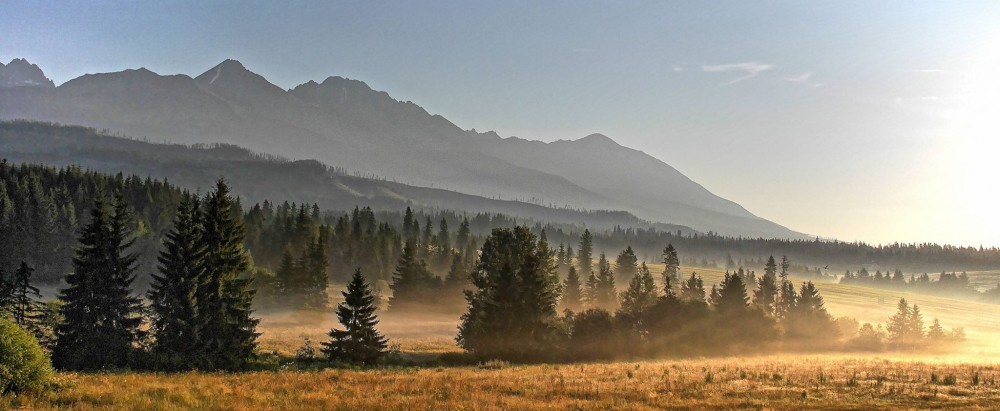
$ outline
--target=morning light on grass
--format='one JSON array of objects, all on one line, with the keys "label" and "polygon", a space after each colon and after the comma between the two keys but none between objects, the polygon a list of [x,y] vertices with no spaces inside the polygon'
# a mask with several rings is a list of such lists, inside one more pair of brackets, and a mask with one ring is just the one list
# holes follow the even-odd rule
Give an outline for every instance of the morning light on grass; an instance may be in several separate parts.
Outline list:
[{"label": "morning light on grass", "polygon": [[315,410],[998,409],[1000,367],[1000,142],[1000,4],[994,1],[824,2],[549,2],[541,3],[347,2],[47,2],[7,0],[0,9],[0,410]]}]

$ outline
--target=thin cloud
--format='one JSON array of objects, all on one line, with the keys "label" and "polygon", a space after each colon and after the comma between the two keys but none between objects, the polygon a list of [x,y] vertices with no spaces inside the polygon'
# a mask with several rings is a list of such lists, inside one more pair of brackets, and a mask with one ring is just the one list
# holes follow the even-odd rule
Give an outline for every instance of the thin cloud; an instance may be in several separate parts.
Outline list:
[{"label": "thin cloud", "polygon": [[744,62],[742,63],[716,65],[701,65],[702,72],[715,73],[724,73],[733,72],[742,73],[744,74],[722,85],[731,85],[756,77],[761,73],[774,68],[774,65],[757,62]]},{"label": "thin cloud", "polygon": [[684,67],[678,64],[674,64],[672,67],[672,71],[677,72],[682,72],[685,70]]},{"label": "thin cloud", "polygon": [[794,77],[787,77],[783,79],[786,81],[798,83],[804,83],[808,82],[814,73],[812,72],[808,72]]}]

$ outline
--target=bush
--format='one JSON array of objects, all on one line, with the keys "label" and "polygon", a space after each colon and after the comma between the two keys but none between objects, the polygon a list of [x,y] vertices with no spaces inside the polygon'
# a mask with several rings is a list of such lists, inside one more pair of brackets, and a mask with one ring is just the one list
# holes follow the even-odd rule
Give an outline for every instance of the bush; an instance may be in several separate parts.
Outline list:
[{"label": "bush", "polygon": [[48,384],[52,377],[53,373],[50,360],[37,341],[30,333],[8,320],[0,319],[0,394],[15,393],[41,389]]}]

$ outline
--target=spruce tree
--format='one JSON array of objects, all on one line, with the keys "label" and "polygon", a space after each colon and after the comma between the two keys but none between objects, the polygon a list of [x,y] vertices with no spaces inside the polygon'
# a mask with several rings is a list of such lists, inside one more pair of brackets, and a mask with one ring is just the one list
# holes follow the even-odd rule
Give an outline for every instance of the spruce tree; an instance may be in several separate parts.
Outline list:
[{"label": "spruce tree", "polygon": [[31,285],[31,279],[34,269],[22,261],[18,269],[14,274],[10,287],[10,298],[9,311],[14,322],[23,328],[33,333],[37,336],[41,335],[39,324],[40,319],[45,313],[45,305],[40,301],[41,297],[39,289]]},{"label": "spruce tree", "polygon": [[596,298],[598,307],[611,311],[616,310],[618,305],[618,295],[616,289],[616,282],[615,273],[612,269],[604,253],[602,253],[599,259],[598,265],[597,282],[597,291]]},{"label": "spruce tree", "polygon": [[631,246],[627,246],[627,248],[620,253],[616,259],[615,270],[616,275],[624,280],[626,279],[630,281],[638,274],[638,260]]},{"label": "spruce tree", "polygon": [[574,311],[579,311],[583,305],[583,290],[579,275],[577,273],[576,268],[571,266],[563,284],[563,293],[561,303],[563,308]]},{"label": "spruce tree", "polygon": [[663,273],[664,283],[666,283],[666,278],[670,277],[674,279],[678,278],[680,266],[680,263],[677,251],[672,244],[668,244],[663,251],[663,261],[665,268]]},{"label": "spruce tree", "polygon": [[477,356],[514,360],[535,360],[550,357],[561,339],[561,334],[556,313],[556,306],[559,298],[558,285],[552,282],[552,273],[547,272],[549,265],[545,260],[551,255],[551,250],[543,250],[527,227],[520,226],[513,229],[495,228],[483,244],[481,257],[471,277],[474,290],[466,292],[468,311],[463,315],[457,338],[459,345]]},{"label": "spruce tree", "polygon": [[778,272],[777,265],[772,254],[768,259],[765,266],[765,276],[776,277]]},{"label": "spruce tree", "polygon": [[787,256],[782,256],[780,267],[780,279],[785,282],[788,278],[788,271],[790,267],[791,263]]},{"label": "spruce tree", "polygon": [[303,307],[311,309],[317,309],[321,310],[326,308],[328,303],[327,290],[328,282],[328,277],[327,273],[328,263],[326,255],[324,237],[320,234],[310,246],[305,261],[305,267],[306,274],[303,301]]},{"label": "spruce tree", "polygon": [[13,279],[8,279],[7,276],[2,267],[0,267],[0,317],[5,313],[9,314],[12,302],[13,286]]},{"label": "spruce tree", "polygon": [[405,308],[410,309],[423,305],[429,305],[433,294],[440,288],[440,280],[432,274],[423,260],[419,259],[413,243],[407,242],[404,247],[395,269],[391,286],[393,293],[389,300],[389,310],[401,310]]},{"label": "spruce tree", "polygon": [[729,314],[741,312],[746,310],[748,301],[747,291],[745,285],[741,276],[734,274],[726,275],[718,290],[718,294],[717,298],[713,299],[713,304],[718,311],[724,314]]},{"label": "spruce tree", "polygon": [[99,195],[95,200],[89,224],[82,229],[73,261],[73,272],[66,276],[68,288],[61,290],[60,299],[65,304],[59,309],[65,320],[56,328],[56,342],[53,352],[53,363],[58,368],[72,370],[93,370],[119,368],[126,365],[137,342],[142,338],[140,313],[142,309],[140,300],[132,295],[131,285],[135,277],[136,254],[126,253],[132,244],[128,220],[129,216],[122,194],[115,197],[113,214]]},{"label": "spruce tree", "polygon": [[345,301],[337,306],[337,317],[343,329],[332,329],[329,333],[331,340],[322,344],[322,351],[329,360],[368,365],[374,364],[386,353],[387,339],[375,328],[379,321],[375,313],[375,298],[370,287],[365,281],[360,269],[357,269],[343,294]]},{"label": "spruce tree", "polygon": [[621,294],[621,306],[619,312],[631,317],[636,318],[656,303],[658,297],[654,278],[644,262],[640,267],[637,275],[632,278],[627,289]]},{"label": "spruce tree", "polygon": [[246,276],[249,265],[249,258],[242,245],[245,233],[236,201],[229,192],[229,188],[223,180],[219,180],[214,191],[208,195],[203,208],[203,229],[201,240],[205,250],[203,258],[205,282],[197,297],[200,321],[198,333],[201,337],[199,350],[204,361],[197,367],[208,369],[242,369],[255,357],[258,319],[253,318],[252,304],[254,292],[251,288],[252,280]]},{"label": "spruce tree", "polygon": [[703,280],[693,272],[688,279],[682,285],[680,298],[686,301],[690,301],[705,302],[706,296]]},{"label": "spruce tree", "polygon": [[178,207],[173,227],[167,235],[158,258],[158,273],[153,275],[151,288],[148,294],[152,316],[151,329],[157,338],[151,349],[159,366],[173,370],[193,367],[199,361],[197,349],[200,337],[197,332],[199,322],[197,297],[205,279],[203,260],[205,245],[201,240],[201,224],[200,203],[196,196],[186,193]]},{"label": "spruce tree", "polygon": [[776,305],[779,293],[777,279],[772,275],[765,273],[758,281],[757,288],[754,293],[753,303],[766,313],[773,315],[776,311]]},{"label": "spruce tree", "polygon": [[593,237],[588,228],[585,230],[581,237],[577,254],[577,261],[579,269],[579,274],[588,277],[593,273],[592,263],[593,255]]},{"label": "spruce tree", "polygon": [[416,242],[419,229],[415,224],[416,222],[412,211],[410,207],[407,207],[405,211],[403,223],[403,233],[404,241]]},{"label": "spruce tree", "polygon": [[889,320],[886,326],[890,343],[898,347],[907,347],[913,344],[914,340],[912,334],[910,317],[912,311],[907,301],[902,297],[897,305],[897,312]]}]

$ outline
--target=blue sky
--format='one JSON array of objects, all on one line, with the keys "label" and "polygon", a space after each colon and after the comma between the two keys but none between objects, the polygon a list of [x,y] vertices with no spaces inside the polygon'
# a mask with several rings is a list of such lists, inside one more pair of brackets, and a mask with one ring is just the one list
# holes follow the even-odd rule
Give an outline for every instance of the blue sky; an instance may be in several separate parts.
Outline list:
[{"label": "blue sky", "polygon": [[234,58],[284,88],[336,74],[359,79],[402,100],[411,100],[465,128],[541,140],[575,139],[597,131],[660,158],[718,194],[738,202],[759,215],[804,232],[848,240],[945,242],[974,245],[1000,245],[997,184],[1000,129],[994,113],[1000,105],[1000,1],[730,2],[406,2],[59,2],[6,0],[0,7],[0,60],[26,56],[59,84],[81,74],[145,67],[162,74],[197,75],[226,58]]}]

